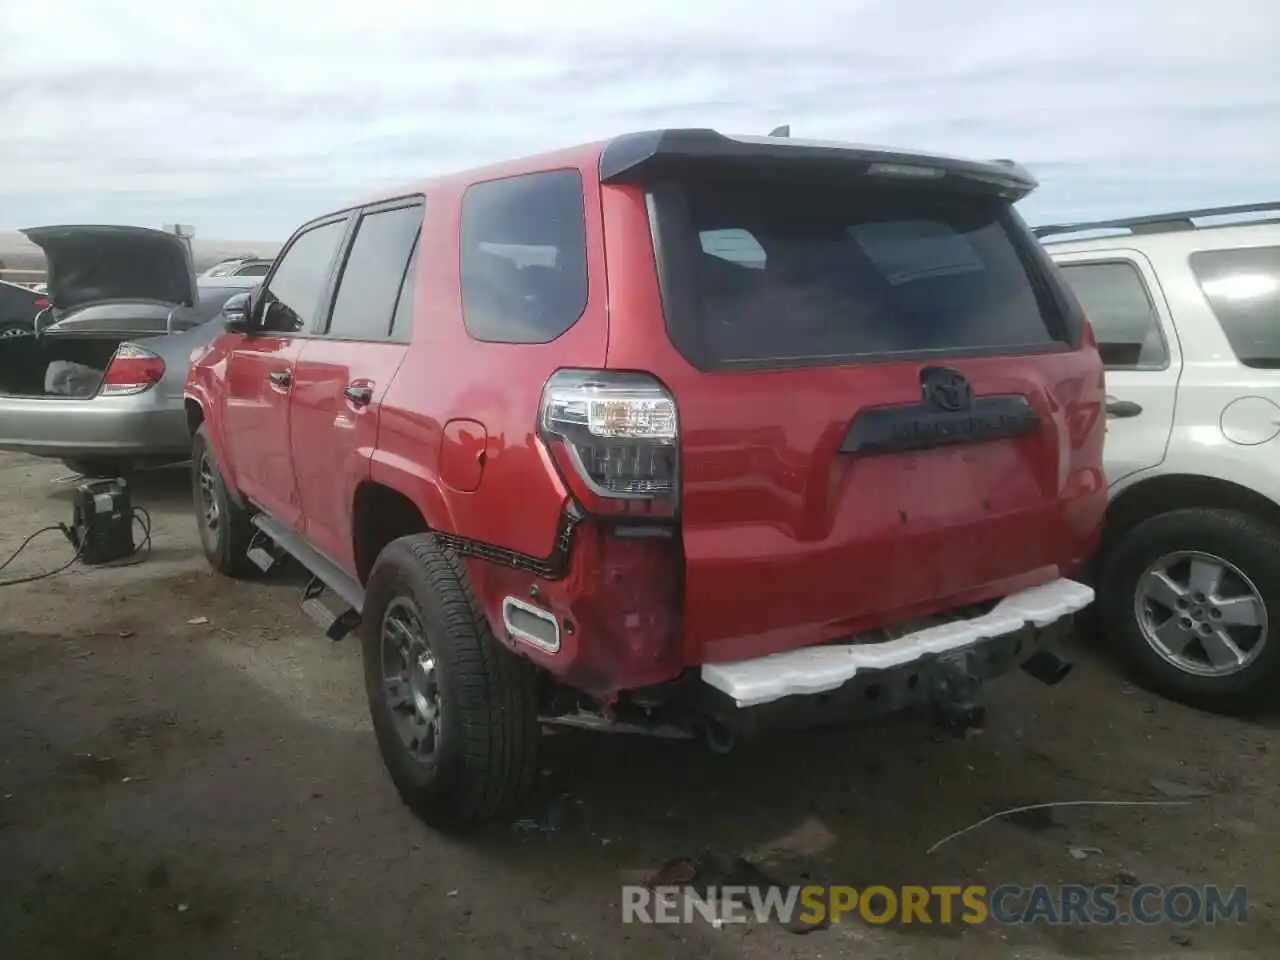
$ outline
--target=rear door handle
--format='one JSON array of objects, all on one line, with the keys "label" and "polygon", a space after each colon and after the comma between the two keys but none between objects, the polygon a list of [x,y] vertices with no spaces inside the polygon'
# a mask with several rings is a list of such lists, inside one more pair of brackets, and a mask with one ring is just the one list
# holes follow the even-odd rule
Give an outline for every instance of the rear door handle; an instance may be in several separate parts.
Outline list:
[{"label": "rear door handle", "polygon": [[365,385],[349,385],[344,391],[344,395],[353,405],[360,406],[365,406],[370,403],[373,395],[373,391],[372,387]]},{"label": "rear door handle", "polygon": [[273,371],[269,373],[269,379],[272,384],[279,387],[286,387],[290,385],[292,380],[292,375],[290,371],[285,370],[283,371]]},{"label": "rear door handle", "polygon": [[1128,418],[1140,415],[1143,408],[1135,402],[1120,400],[1109,396],[1106,401],[1106,413],[1109,418]]}]

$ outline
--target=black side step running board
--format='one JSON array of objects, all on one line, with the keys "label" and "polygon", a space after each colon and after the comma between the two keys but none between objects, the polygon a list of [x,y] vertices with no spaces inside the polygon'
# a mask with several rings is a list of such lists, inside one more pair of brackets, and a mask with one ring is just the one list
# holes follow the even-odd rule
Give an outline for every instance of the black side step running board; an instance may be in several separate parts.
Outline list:
[{"label": "black side step running board", "polygon": [[338,596],[326,597],[326,584],[314,575],[304,591],[301,608],[323,631],[326,637],[334,641],[342,639],[359,625],[361,617],[358,611]]},{"label": "black side step running board", "polygon": [[277,567],[281,561],[280,550],[261,529],[255,529],[252,535],[250,546],[247,552],[247,559],[263,573],[269,573]]},{"label": "black side step running board", "polygon": [[[358,626],[364,601],[364,591],[361,585],[328,558],[314,548],[295,532],[266,514],[258,513],[251,519],[254,526],[275,546],[293,557],[313,575],[304,592],[301,608],[331,640],[340,640]],[[250,550],[250,560],[265,571],[275,565],[276,558],[269,547],[255,543]],[[332,593],[332,597],[325,597],[326,589]]]}]

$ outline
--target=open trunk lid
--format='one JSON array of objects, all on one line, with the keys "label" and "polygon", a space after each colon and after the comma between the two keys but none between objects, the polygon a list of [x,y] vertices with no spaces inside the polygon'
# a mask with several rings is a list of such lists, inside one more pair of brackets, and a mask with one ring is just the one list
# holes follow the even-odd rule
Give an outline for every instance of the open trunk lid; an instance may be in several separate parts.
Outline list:
[{"label": "open trunk lid", "polygon": [[190,248],[185,238],[155,229],[121,225],[64,225],[29,228],[21,231],[29,240],[42,248],[47,260],[48,294],[58,312],[67,311],[94,303],[113,300],[154,301],[179,306],[192,306],[197,302],[196,281]]},{"label": "open trunk lid", "polygon": [[1091,551],[1106,497],[1101,472],[1103,369],[1079,307],[1010,204],[1035,184],[1008,164],[948,166],[949,162],[855,150],[763,144],[758,154],[738,140],[692,150],[658,149],[603,179],[642,191],[653,235],[666,336],[631,337],[611,327],[609,366],[651,370],[673,392],[678,411],[681,452],[681,523],[686,559],[685,638],[690,663],[735,660],[828,641],[986,601],[1068,574]]}]

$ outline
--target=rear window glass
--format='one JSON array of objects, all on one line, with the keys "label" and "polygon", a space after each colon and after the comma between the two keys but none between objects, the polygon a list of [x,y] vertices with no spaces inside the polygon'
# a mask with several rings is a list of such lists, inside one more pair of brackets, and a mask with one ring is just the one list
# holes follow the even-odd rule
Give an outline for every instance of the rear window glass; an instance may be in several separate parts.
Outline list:
[{"label": "rear window glass", "polygon": [[461,234],[461,272],[464,323],[474,339],[496,342],[529,343],[550,342],[568,330],[582,316],[587,300],[587,262],[582,175],[572,169],[517,176],[473,185],[463,194]]},{"label": "rear window glass", "polygon": [[1245,366],[1271,369],[1280,367],[1280,247],[1241,248],[1198,252],[1190,256],[1190,265],[1237,358]]},{"label": "rear window glass", "polygon": [[1018,245],[1027,243],[1025,230],[1002,200],[924,192],[845,190],[797,184],[696,181],[683,186],[684,205],[698,244],[689,250],[696,262],[689,278],[701,352],[710,364],[818,363],[905,353],[1003,351],[1042,347],[1065,338],[1050,295],[1039,289]]}]

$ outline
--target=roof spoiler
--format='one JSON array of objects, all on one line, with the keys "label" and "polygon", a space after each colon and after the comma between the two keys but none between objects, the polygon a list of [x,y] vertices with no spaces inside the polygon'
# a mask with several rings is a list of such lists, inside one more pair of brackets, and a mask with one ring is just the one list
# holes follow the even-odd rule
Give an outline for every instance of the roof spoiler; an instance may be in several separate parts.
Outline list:
[{"label": "roof spoiler", "polygon": [[789,127],[778,127],[768,136],[728,136],[709,129],[684,129],[651,131],[622,135],[606,144],[600,155],[600,182],[645,182],[666,175],[707,166],[748,168],[754,173],[785,175],[791,171],[801,171],[806,178],[847,180],[852,176],[866,176],[903,181],[946,181],[999,196],[1015,202],[1039,187],[1036,178],[1022,166],[1007,160],[976,161],[944,156],[906,152],[842,142],[791,139]]}]

